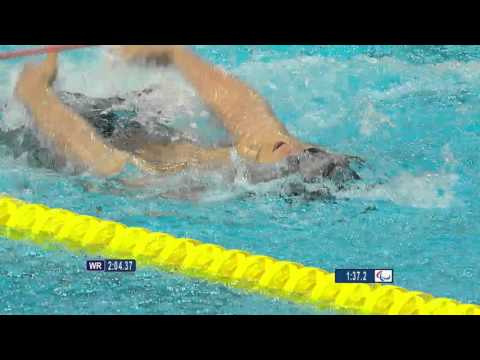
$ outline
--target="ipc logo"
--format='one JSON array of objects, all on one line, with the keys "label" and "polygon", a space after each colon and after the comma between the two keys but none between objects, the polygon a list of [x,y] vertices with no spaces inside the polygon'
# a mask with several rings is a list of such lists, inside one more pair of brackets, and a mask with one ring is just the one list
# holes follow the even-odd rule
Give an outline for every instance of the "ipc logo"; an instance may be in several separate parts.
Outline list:
[{"label": "ipc logo", "polygon": [[375,270],[375,279],[374,277],[375,283],[393,283],[393,270],[389,269],[389,270],[382,269],[384,270]]}]

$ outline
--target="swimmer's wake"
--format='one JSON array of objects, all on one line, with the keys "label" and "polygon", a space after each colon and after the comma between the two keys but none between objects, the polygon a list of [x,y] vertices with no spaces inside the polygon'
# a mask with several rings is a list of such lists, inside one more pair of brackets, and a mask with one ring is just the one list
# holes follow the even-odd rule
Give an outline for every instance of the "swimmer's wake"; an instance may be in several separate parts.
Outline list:
[{"label": "swimmer's wake", "polygon": [[18,78],[15,94],[31,113],[35,130],[34,134],[52,155],[46,157],[44,149],[40,152],[54,168],[73,163],[75,168],[86,170],[101,177],[113,177],[122,173],[126,167],[133,166],[140,170],[144,178],[133,182],[149,187],[154,177],[163,177],[190,171],[230,171],[235,168],[235,160],[231,154],[236,154],[245,168],[245,179],[250,183],[255,184],[298,175],[303,183],[312,184],[327,181],[332,182],[340,188],[361,178],[350,166],[353,162],[361,163],[360,158],[330,152],[317,145],[304,143],[290,134],[284,125],[278,120],[270,106],[259,94],[239,80],[203,60],[184,46],[157,46],[124,46],[116,50],[119,56],[129,62],[147,62],[156,65],[173,65],[194,88],[204,103],[221,122],[232,138],[231,144],[209,147],[203,146],[175,129],[159,124],[155,132],[147,131],[135,117],[139,116],[134,109],[122,114],[115,112],[115,106],[125,101],[122,97],[106,99],[93,99],[81,94],[55,92],[52,87],[57,75],[57,54],[50,54],[47,60],[38,65],[28,64]]}]

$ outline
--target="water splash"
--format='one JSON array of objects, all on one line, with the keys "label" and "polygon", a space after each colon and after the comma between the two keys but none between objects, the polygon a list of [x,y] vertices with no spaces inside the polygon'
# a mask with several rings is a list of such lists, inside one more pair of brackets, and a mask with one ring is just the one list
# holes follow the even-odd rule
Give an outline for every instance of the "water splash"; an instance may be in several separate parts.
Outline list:
[{"label": "water splash", "polygon": [[456,203],[454,188],[459,179],[458,175],[445,173],[427,173],[420,175],[414,175],[404,172],[384,184],[373,186],[374,187],[363,186],[359,189],[351,190],[336,194],[340,198],[345,198],[364,199],[374,201],[391,201],[398,205],[427,209],[438,208],[448,208]]}]

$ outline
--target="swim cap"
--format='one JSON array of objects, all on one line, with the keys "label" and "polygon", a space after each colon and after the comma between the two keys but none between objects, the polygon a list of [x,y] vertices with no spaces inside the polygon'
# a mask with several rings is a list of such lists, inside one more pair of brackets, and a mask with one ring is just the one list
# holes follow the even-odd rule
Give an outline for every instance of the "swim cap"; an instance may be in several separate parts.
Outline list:
[{"label": "swim cap", "polygon": [[359,180],[360,176],[355,171],[350,168],[350,162],[353,160],[362,161],[358,158],[349,156],[330,153],[322,149],[313,147],[305,150],[299,155],[289,156],[288,161],[291,167],[289,168],[296,167],[299,173],[303,176],[303,180],[308,183],[312,183],[325,178],[330,179],[337,184],[354,180]]}]

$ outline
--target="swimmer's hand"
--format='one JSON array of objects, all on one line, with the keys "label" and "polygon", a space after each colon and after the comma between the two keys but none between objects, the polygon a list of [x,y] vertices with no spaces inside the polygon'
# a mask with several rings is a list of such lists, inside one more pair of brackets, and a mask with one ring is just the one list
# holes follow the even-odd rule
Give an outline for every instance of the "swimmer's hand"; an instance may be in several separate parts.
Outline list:
[{"label": "swimmer's hand", "polygon": [[130,62],[146,61],[147,62],[153,61],[157,64],[162,65],[167,65],[173,62],[174,58],[174,55],[179,48],[179,45],[126,45],[112,50],[113,52],[119,56],[124,60]]},{"label": "swimmer's hand", "polygon": [[31,63],[26,65],[20,75],[15,90],[15,94],[22,102],[27,103],[36,97],[37,97],[46,91],[56,79],[58,66],[58,54],[50,54],[46,60],[39,64],[33,64]]}]

